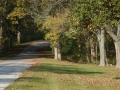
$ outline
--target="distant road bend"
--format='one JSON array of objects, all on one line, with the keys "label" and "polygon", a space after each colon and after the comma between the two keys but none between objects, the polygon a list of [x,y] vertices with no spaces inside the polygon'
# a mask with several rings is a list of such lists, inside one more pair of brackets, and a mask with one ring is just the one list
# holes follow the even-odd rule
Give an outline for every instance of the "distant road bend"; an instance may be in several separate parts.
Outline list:
[{"label": "distant road bend", "polygon": [[12,58],[10,58],[10,59],[6,61],[0,62],[0,90],[4,90],[5,88],[6,87],[12,83],[17,79],[18,79],[21,74],[27,69],[32,66],[32,63],[25,63],[27,62],[31,62],[29,61],[33,60],[38,57],[38,55],[37,50],[41,48],[49,46],[50,42],[48,41],[36,41],[34,42],[30,45],[25,48],[20,54]]}]

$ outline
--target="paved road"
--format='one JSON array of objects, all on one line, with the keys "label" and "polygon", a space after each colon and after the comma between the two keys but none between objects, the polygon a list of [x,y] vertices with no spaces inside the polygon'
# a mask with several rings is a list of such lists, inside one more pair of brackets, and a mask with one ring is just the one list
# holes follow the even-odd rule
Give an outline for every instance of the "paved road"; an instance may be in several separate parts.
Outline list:
[{"label": "paved road", "polygon": [[6,87],[12,83],[18,78],[19,78],[19,77],[22,73],[23,72],[34,64],[30,63],[25,63],[27,62],[31,62],[29,61],[34,60],[37,56],[38,58],[38,55],[36,51],[38,49],[44,47],[49,46],[49,41],[37,41],[35,42],[34,42],[29,46],[24,49],[22,53],[21,53],[15,57],[11,58],[8,60],[0,63],[0,90],[4,90],[5,88]]}]

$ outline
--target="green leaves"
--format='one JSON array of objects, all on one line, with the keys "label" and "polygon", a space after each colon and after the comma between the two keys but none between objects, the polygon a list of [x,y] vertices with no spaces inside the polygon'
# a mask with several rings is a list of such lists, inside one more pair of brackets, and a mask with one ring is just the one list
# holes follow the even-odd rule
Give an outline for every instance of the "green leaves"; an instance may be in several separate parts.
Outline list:
[{"label": "green leaves", "polygon": [[73,13],[72,17],[74,18],[73,21],[79,22],[83,22],[79,24],[81,25],[80,28],[83,25],[85,25],[84,29],[86,27],[87,29],[87,24],[88,26],[91,22],[92,24],[92,26],[95,27],[102,27],[100,26],[104,23],[109,23],[113,24],[111,22],[115,21],[120,19],[120,11],[119,13],[120,7],[120,1],[118,0],[96,0],[98,1],[94,0],[78,0],[76,1],[77,3],[74,9],[73,8]]}]

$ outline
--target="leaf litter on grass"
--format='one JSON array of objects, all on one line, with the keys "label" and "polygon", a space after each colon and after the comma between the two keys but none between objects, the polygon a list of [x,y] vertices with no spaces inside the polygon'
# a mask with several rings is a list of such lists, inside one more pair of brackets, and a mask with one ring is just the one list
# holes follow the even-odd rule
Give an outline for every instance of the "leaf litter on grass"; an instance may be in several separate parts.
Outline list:
[{"label": "leaf litter on grass", "polygon": [[[120,70],[113,67],[99,67],[94,65],[78,64],[61,61],[56,61],[52,59],[46,58],[48,59],[43,58],[39,58],[41,59],[32,67],[26,72],[22,75],[24,76],[22,77],[15,82],[21,83],[21,84],[26,86],[24,90],[26,89],[29,90],[35,89],[33,90],[39,90],[40,87],[40,90],[120,90],[120,78],[119,80],[120,74]],[[19,89],[17,90],[21,90],[23,89]],[[13,86],[14,88],[14,83]],[[8,90],[10,89],[5,89]],[[27,84],[24,84],[25,83]]]}]

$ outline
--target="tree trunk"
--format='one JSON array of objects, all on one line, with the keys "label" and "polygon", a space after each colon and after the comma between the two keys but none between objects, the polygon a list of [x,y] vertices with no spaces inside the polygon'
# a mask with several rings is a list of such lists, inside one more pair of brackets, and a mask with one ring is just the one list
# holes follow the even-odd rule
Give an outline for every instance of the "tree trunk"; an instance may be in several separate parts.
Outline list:
[{"label": "tree trunk", "polygon": [[80,53],[81,51],[81,46],[80,42],[80,38],[79,36],[77,42],[78,40],[78,47]]},{"label": "tree trunk", "polygon": [[2,52],[2,44],[1,39],[2,41],[2,34],[3,30],[2,21],[1,19],[0,26],[0,55]]},{"label": "tree trunk", "polygon": [[58,52],[58,60],[61,60],[61,52],[60,47],[56,48],[59,50],[57,50]]},{"label": "tree trunk", "polygon": [[108,60],[106,50],[105,51],[105,65],[108,66]]},{"label": "tree trunk", "polygon": [[3,32],[2,24],[2,20],[0,23],[0,38],[2,35],[2,30]]},{"label": "tree trunk", "polygon": [[54,59],[57,60],[61,60],[61,51],[59,43],[57,46],[54,46]]},{"label": "tree trunk", "polygon": [[106,32],[102,29],[101,29],[100,42],[100,62],[99,66],[105,66],[105,37],[104,34]]},{"label": "tree trunk", "polygon": [[98,50],[97,41],[96,43],[96,63],[97,65],[98,54]]},{"label": "tree trunk", "polygon": [[90,45],[86,44],[86,58],[88,63],[90,63],[91,59],[90,61],[90,53],[89,46]]},{"label": "tree trunk", "polygon": [[90,40],[91,48],[91,62],[95,61],[95,50],[93,38],[92,36]]},{"label": "tree trunk", "polygon": [[98,40],[99,44],[100,56],[100,62],[99,66],[105,66],[105,38],[104,33],[105,31],[103,29],[99,30],[98,28],[97,33],[97,35],[96,33]]},{"label": "tree trunk", "polygon": [[113,30],[109,25],[105,24],[104,23],[103,29],[104,27],[104,31],[105,29],[112,38],[115,42],[114,41],[116,53],[116,67],[119,68],[120,68],[120,22],[119,20],[118,24],[117,28],[118,27],[116,31],[117,31],[117,34],[114,33]]},{"label": "tree trunk", "polygon": [[20,32],[21,31],[18,31],[17,36],[17,41],[19,44],[21,40],[20,39],[20,35],[21,37]]},{"label": "tree trunk", "polygon": [[117,35],[118,41],[115,42],[114,45],[115,43],[116,55],[116,67],[119,68],[120,68],[120,22],[119,20],[117,31]]},{"label": "tree trunk", "polygon": [[56,46],[54,48],[54,59],[57,60],[58,60],[58,53],[57,55],[58,50]]},{"label": "tree trunk", "polygon": [[113,43],[115,44],[116,54],[116,67],[119,68],[120,68],[120,41],[118,42]]}]

